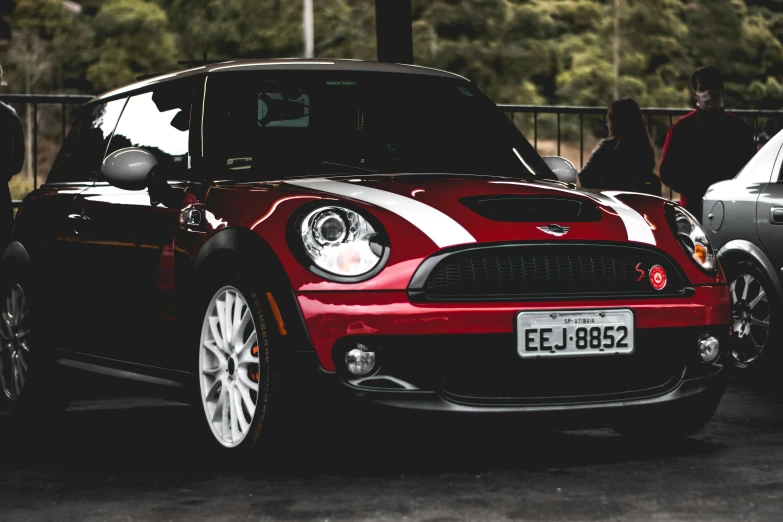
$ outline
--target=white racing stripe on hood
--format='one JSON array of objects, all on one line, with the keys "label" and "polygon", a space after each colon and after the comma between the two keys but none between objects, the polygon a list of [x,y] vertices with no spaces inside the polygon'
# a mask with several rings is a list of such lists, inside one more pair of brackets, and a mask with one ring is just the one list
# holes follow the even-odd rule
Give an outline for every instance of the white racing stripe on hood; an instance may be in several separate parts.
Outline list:
[{"label": "white racing stripe on hood", "polygon": [[656,241],[649,223],[636,211],[619,200],[615,196],[623,192],[609,191],[597,194],[601,203],[615,210],[624,223],[626,229],[628,240],[652,245],[656,245]]},{"label": "white racing stripe on hood", "polygon": [[406,220],[426,234],[440,248],[461,244],[476,242],[475,238],[453,219],[439,210],[413,199],[390,192],[356,184],[333,181],[323,178],[311,178],[313,179],[292,180],[284,181],[288,184],[350,198],[372,204],[394,213]]}]

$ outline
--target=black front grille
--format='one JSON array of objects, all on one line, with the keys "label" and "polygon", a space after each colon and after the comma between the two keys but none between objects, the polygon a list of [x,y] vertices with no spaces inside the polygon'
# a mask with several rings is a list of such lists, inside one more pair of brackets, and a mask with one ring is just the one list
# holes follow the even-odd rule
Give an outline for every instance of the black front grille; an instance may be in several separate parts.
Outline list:
[{"label": "black front grille", "polygon": [[[415,277],[411,286],[411,297],[435,300],[485,299],[530,299],[554,297],[672,296],[683,294],[686,282],[674,263],[661,253],[653,249],[623,245],[561,244],[519,244],[472,248],[440,255],[424,263]],[[666,287],[661,291],[653,290],[647,273],[653,265],[662,265],[666,271],[668,279]]]}]

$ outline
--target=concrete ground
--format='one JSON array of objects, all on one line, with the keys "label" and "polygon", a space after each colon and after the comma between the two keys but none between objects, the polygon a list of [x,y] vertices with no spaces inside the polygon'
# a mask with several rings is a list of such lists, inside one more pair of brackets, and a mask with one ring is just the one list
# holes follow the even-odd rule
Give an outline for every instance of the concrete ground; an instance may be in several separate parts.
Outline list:
[{"label": "concrete ground", "polygon": [[66,413],[51,424],[45,441],[22,443],[11,432],[10,416],[0,414],[0,520],[227,520],[334,521],[398,520],[439,522],[462,520],[596,521],[600,520],[687,521],[783,520],[783,396],[732,383],[713,421],[698,436],[659,446],[630,441],[606,430],[525,434],[519,431],[484,427],[482,423],[446,425],[404,415],[372,420],[371,427],[327,421],[280,442],[267,457],[236,467],[211,459],[192,441],[196,426],[187,407],[155,400],[114,398],[74,402]]}]

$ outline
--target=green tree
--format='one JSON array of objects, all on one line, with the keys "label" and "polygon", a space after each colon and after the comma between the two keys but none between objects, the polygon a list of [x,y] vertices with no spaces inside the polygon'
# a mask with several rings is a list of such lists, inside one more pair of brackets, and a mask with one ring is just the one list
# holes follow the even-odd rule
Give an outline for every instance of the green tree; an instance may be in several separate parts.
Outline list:
[{"label": "green tree", "polygon": [[95,33],[94,45],[99,52],[94,62],[87,67],[86,78],[96,90],[106,90],[131,82],[139,75],[167,72],[176,66],[177,56],[177,48],[176,37],[169,28],[167,14],[161,7],[154,3],[142,0],[110,0],[100,8],[94,18],[93,25]]}]

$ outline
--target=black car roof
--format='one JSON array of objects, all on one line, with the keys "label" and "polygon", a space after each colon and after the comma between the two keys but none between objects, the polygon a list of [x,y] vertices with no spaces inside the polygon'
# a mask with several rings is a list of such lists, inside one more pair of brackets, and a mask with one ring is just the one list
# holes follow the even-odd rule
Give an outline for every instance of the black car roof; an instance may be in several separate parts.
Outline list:
[{"label": "black car roof", "polygon": [[91,102],[119,97],[135,91],[145,89],[158,84],[191,76],[210,74],[218,74],[239,71],[282,70],[341,71],[362,71],[442,77],[469,81],[465,78],[456,74],[436,69],[421,66],[345,59],[300,59],[281,59],[259,60],[255,59],[233,60],[209,64],[182,71],[159,75],[98,95]]}]

